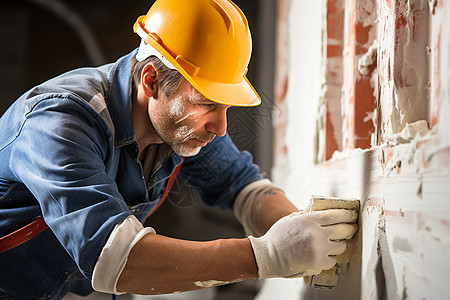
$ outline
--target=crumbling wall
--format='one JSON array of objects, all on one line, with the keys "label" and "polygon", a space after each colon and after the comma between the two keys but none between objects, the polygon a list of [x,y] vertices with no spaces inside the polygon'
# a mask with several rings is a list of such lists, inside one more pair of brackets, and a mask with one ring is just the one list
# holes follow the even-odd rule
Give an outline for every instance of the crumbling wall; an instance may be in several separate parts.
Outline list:
[{"label": "crumbling wall", "polygon": [[[285,189],[288,196],[300,208],[308,206],[310,195],[353,197],[361,199],[360,228],[354,242],[354,254],[350,263],[342,268],[337,286],[332,290],[316,290],[306,285],[302,279],[285,280],[277,279],[267,280],[257,299],[447,299],[447,281],[450,264],[448,257],[450,242],[450,81],[450,0],[423,1],[413,0],[391,1],[360,0],[318,1],[297,1],[279,0],[278,31],[283,47],[277,47],[277,62],[288,61],[287,65],[277,66],[276,99],[280,111],[275,122],[275,164],[273,172],[274,181]],[[341,22],[343,35],[339,37],[340,30],[331,31],[330,22]],[[329,53],[337,49],[342,52],[338,55]]]}]

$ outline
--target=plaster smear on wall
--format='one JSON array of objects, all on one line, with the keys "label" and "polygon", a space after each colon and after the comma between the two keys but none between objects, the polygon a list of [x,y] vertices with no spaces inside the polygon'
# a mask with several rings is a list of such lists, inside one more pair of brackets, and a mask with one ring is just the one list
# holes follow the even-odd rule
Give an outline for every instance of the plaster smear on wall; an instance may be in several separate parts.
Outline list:
[{"label": "plaster smear on wall", "polygon": [[[376,65],[376,57],[378,48],[378,44],[376,40],[374,40],[372,44],[370,46],[367,52],[358,59],[358,70],[361,74],[365,75],[369,75],[370,73],[370,68],[375,65]],[[371,86],[374,87],[376,86]]]},{"label": "plaster smear on wall", "polygon": [[[342,141],[343,143],[342,134],[342,118],[341,105],[340,101],[335,101],[341,98],[343,79],[343,73],[342,66],[343,60],[342,55],[337,55],[333,57],[330,56],[323,50],[322,64],[328,74],[334,77],[330,78],[325,78],[326,82],[322,87],[323,91],[327,93],[328,105],[328,113],[330,117],[330,120],[333,126],[333,134],[337,145],[337,149],[343,149]],[[324,38],[327,38],[323,41],[324,47],[332,47],[335,49],[343,49],[343,40],[330,39],[324,30]],[[335,4],[337,12],[333,14],[343,13],[345,6],[345,0],[337,0]],[[326,1],[322,0],[322,9],[323,27],[326,28],[327,24],[326,25],[327,14]]]},{"label": "plaster smear on wall", "polygon": [[394,2],[381,1],[382,9],[381,9],[379,38],[381,55],[380,62],[380,95],[382,132],[387,136],[400,132],[404,127],[406,123],[411,123],[428,117],[427,105],[428,99],[427,90],[429,85],[428,75],[422,70],[428,70],[428,59],[427,51],[428,37],[429,7],[427,1],[413,0]]},{"label": "plaster smear on wall", "polygon": [[[366,1],[357,1],[356,4],[357,8],[356,6],[357,12],[356,10],[357,23],[359,23],[366,27],[370,26],[375,23],[378,17],[378,4],[376,0],[368,0]],[[374,37],[369,36],[369,41],[374,39]],[[375,32],[372,34],[376,34],[376,30]]]},{"label": "plaster smear on wall", "polygon": [[[343,60],[342,56],[337,49],[343,49],[342,33],[338,32],[339,31],[332,27],[332,33],[323,30],[323,39],[322,43],[323,47],[322,54],[323,82],[321,88],[321,94],[316,115],[317,121],[315,127],[315,158],[314,162],[322,162],[326,157],[327,129],[333,128],[332,134],[338,150],[342,149],[342,123],[341,104],[338,100],[341,98],[343,78],[342,64]],[[336,0],[332,9],[328,12],[326,7],[326,2],[322,1],[323,6],[322,11],[323,28],[327,28],[330,26],[339,26],[342,21],[338,16],[344,12],[345,0]],[[333,18],[332,24],[327,24],[327,18]],[[332,124],[325,124],[329,122]]]},{"label": "plaster smear on wall", "polygon": [[[370,86],[373,90],[373,95],[374,99],[377,99],[378,89],[378,72],[377,65],[378,41],[375,39],[373,39],[371,44],[368,49],[367,52],[360,56],[358,59],[357,65],[359,73],[363,75],[370,75]],[[371,135],[371,146],[377,146],[377,138],[378,116],[376,108],[372,111],[366,112],[366,115],[362,122],[371,122],[375,131]],[[371,31],[375,31],[376,26],[373,27]]]},{"label": "plaster smear on wall", "polygon": [[[353,121],[354,123],[353,113],[355,110],[355,104],[352,100],[355,95],[355,75],[356,71],[354,65],[353,65],[355,57],[355,44],[356,34],[354,26],[354,22],[355,12],[351,10],[345,9],[344,12],[344,33],[343,44],[344,44],[342,56],[343,56],[343,64],[342,68],[343,72],[343,80],[341,98],[341,112],[343,121],[342,124],[342,140],[343,148],[353,148],[354,140],[354,130],[351,129],[354,128]],[[345,6],[352,6],[353,4],[351,0],[345,0]]]},{"label": "plaster smear on wall", "polygon": [[[325,123],[324,125],[325,112],[333,127],[333,136],[337,144],[337,151],[341,151],[344,149],[343,144],[351,139],[359,139],[359,136],[353,136],[353,126],[349,126],[348,122],[343,122],[343,116],[345,121],[350,121],[344,117],[353,114],[354,107],[352,102],[348,98],[354,92],[343,87],[344,74],[343,69],[343,56],[334,54],[339,48],[343,47],[344,40],[338,40],[328,37],[326,31],[324,33],[324,49],[333,51],[333,55],[328,55],[324,50],[323,60],[323,64],[326,69],[326,73],[325,82],[322,87],[323,91],[317,114],[316,137],[316,149],[317,157],[315,162],[321,162],[325,156],[326,140]],[[373,90],[373,96],[375,100],[377,96],[377,86],[378,78],[376,69],[378,44],[377,40],[378,6],[377,0],[357,1],[356,23],[359,31],[368,30],[366,44],[356,44],[357,51],[368,49],[364,54],[356,55],[357,65],[356,79],[352,77],[353,71],[350,73],[346,72],[346,79],[351,81],[351,89],[354,85],[353,80],[361,81],[361,76],[370,76],[370,85]],[[324,7],[324,20],[331,17],[331,22],[336,24],[336,10],[343,14],[345,10],[346,1],[340,0],[333,4],[332,10],[327,12],[332,14],[332,16],[326,14],[328,8]],[[371,122],[375,129],[377,125],[377,119],[374,111],[369,111],[364,119],[364,122]],[[346,14],[345,26],[347,26],[352,15]],[[371,137],[372,145],[375,145],[376,130]],[[342,31],[348,32],[347,28]],[[345,49],[346,54],[349,48]],[[328,25],[324,23],[324,28]]]}]

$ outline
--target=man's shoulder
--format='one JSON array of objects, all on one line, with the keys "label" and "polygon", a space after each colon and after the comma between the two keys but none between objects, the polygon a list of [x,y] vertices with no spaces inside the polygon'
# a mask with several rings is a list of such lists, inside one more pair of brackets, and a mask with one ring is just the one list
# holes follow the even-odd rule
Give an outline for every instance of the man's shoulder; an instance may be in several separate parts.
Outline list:
[{"label": "man's shoulder", "polygon": [[29,91],[27,98],[31,98],[51,94],[73,94],[84,100],[89,100],[94,95],[99,93],[104,94],[107,92],[109,83],[108,74],[113,64],[103,66],[94,68],[95,67],[85,67],[72,70],[53,78],[35,87]]}]

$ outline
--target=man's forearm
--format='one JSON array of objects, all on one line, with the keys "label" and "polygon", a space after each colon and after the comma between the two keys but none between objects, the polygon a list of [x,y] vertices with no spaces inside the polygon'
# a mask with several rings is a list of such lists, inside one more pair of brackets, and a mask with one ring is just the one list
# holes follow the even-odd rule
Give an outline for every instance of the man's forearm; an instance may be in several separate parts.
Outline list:
[{"label": "man's forearm", "polygon": [[132,248],[125,267],[120,276],[117,285],[117,291],[141,294],[164,294],[176,292],[193,290],[205,287],[250,279],[257,277],[257,268],[251,245],[248,239],[227,239],[204,242],[197,242],[175,239],[155,234],[147,234]]},{"label": "man's forearm", "polygon": [[254,225],[256,232],[259,236],[264,235],[271,226],[277,221],[283,217],[298,211],[294,204],[286,198],[284,194],[281,190],[273,188],[269,188],[259,195],[259,199],[255,203],[252,212],[252,217]]}]

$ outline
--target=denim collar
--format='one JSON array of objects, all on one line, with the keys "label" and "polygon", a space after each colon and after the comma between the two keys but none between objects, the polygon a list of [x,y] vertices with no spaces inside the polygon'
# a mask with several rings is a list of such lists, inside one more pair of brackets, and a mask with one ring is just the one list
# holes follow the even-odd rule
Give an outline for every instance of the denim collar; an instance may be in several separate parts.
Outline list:
[{"label": "denim collar", "polygon": [[109,96],[107,100],[109,112],[111,116],[115,129],[115,147],[120,147],[131,144],[136,142],[132,114],[132,82],[130,74],[131,74],[131,58],[136,55],[138,49],[136,49],[127,55],[120,58],[112,67],[108,75],[109,89]]}]

